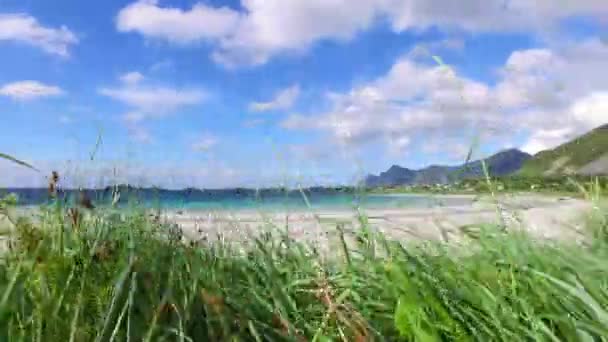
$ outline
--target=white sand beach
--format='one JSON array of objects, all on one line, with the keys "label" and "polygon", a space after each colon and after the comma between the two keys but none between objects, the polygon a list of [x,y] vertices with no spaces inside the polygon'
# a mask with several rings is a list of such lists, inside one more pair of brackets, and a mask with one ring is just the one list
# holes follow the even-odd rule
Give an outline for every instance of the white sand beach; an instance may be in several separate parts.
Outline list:
[{"label": "white sand beach", "polygon": [[[506,229],[525,229],[536,237],[548,239],[565,239],[571,241],[581,240],[583,236],[582,231],[585,220],[593,206],[591,202],[576,198],[520,194],[518,195],[502,195],[496,198],[496,202],[488,196],[476,201],[475,196],[468,196],[468,204],[447,207],[398,209],[373,209],[360,211],[367,217],[370,227],[386,234],[389,238],[404,241],[434,240],[445,241],[458,241],[463,235],[462,226],[504,222]],[[324,241],[336,235],[338,226],[343,227],[345,231],[351,232],[361,226],[359,222],[359,214],[353,210],[329,210],[282,212],[257,212],[252,210],[231,212],[181,211],[167,211],[164,216],[168,220],[179,224],[187,238],[197,240],[213,240],[220,234],[228,240],[244,241],[266,229],[279,229],[288,232],[289,236],[299,240],[320,242],[325,245]]]},{"label": "white sand beach", "polygon": [[[442,198],[457,197],[463,201],[448,201],[454,205],[418,208],[361,209],[360,214],[353,210],[342,210],[330,209],[289,211],[291,212],[243,210],[234,211],[170,210],[164,211],[162,215],[164,220],[179,225],[185,239],[199,241],[212,241],[220,237],[225,240],[247,244],[254,240],[251,238],[269,230],[285,232],[293,239],[317,244],[322,249],[330,249],[336,245],[339,226],[345,233],[347,239],[352,240],[355,231],[361,228],[359,220],[362,214],[366,219],[370,228],[383,233],[390,239],[406,243],[411,242],[429,241],[460,242],[465,235],[462,230],[472,225],[504,223],[506,229],[513,230],[523,229],[535,237],[542,239],[555,239],[573,242],[582,241],[586,236],[583,229],[590,212],[593,208],[593,203],[581,199],[533,194],[503,194],[494,199],[487,195],[482,197],[471,195],[433,195],[440,203]],[[17,210],[18,215],[30,214],[37,209],[33,207],[22,207]]]}]

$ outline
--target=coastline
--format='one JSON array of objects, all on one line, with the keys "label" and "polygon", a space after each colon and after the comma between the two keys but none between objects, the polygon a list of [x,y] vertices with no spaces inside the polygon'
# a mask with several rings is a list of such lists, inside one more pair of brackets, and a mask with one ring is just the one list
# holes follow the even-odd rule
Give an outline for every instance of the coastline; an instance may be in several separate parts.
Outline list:
[{"label": "coastline", "polygon": [[[462,241],[465,227],[504,222],[508,230],[523,230],[538,238],[571,241],[582,241],[585,237],[584,226],[585,220],[594,205],[590,202],[581,199],[518,194],[520,195],[499,195],[497,200],[501,209],[499,218],[496,205],[490,198],[482,198],[467,205],[450,206],[426,208],[408,208],[362,209],[359,213],[353,210],[333,210],[270,212],[245,210],[230,212],[190,211],[167,210],[162,215],[165,220],[179,225],[187,239],[208,241],[220,236],[226,240],[246,243],[262,232],[269,230],[279,230],[286,233],[293,238],[315,243],[323,249],[329,249],[336,240],[339,227],[346,232],[353,233],[360,227],[359,217],[362,213],[372,229],[382,232],[387,238],[405,242],[434,241]],[[470,199],[478,196],[466,196]]]},{"label": "coastline", "polygon": [[[511,194],[502,193],[496,197],[501,213],[499,218],[495,200],[488,194],[455,195],[447,194],[417,195],[439,200],[444,199],[457,200],[450,205],[441,206],[393,208],[360,208],[359,212],[353,209],[321,208],[314,209],[300,208],[289,208],[285,210],[241,209],[233,210],[183,209],[161,209],[161,220],[179,225],[186,240],[211,240],[221,236],[227,240],[246,243],[266,230],[280,230],[295,239],[301,239],[318,244],[325,248],[330,248],[330,240],[335,240],[339,227],[352,235],[361,227],[360,220],[362,215],[372,229],[384,233],[387,238],[402,242],[433,241],[460,241],[464,238],[463,227],[487,224],[505,223],[507,228],[513,230],[523,230],[538,238],[578,241],[584,238],[583,228],[586,216],[593,206],[591,202],[576,198],[525,193]],[[32,206],[15,208],[14,213],[20,215],[33,215],[37,209]],[[156,213],[156,209],[145,209],[151,216]],[[405,194],[395,194],[392,196],[409,196]]]}]

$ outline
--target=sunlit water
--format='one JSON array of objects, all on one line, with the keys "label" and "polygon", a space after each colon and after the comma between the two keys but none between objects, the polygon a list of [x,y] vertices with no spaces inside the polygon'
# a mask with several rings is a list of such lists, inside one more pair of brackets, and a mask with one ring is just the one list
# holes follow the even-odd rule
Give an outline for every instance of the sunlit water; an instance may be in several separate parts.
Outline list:
[{"label": "sunlit water", "polygon": [[[252,190],[209,190],[205,191],[191,190],[174,191],[146,189],[121,193],[119,207],[129,207],[160,208],[170,210],[217,211],[227,210],[231,211],[248,210],[282,211],[287,210],[293,211],[310,209],[317,210],[341,210],[361,207],[369,209],[427,208],[441,206],[457,206],[470,203],[470,199],[463,197],[436,196],[420,194],[386,194],[365,194],[324,190],[318,191],[293,191],[288,193],[276,191],[257,192]],[[19,204],[28,206],[49,203],[49,196],[44,189],[12,189],[8,191],[18,194]],[[87,194],[96,206],[106,206],[112,201],[111,191],[89,190]],[[68,191],[61,196],[63,202],[69,205],[73,203],[76,192]]]}]

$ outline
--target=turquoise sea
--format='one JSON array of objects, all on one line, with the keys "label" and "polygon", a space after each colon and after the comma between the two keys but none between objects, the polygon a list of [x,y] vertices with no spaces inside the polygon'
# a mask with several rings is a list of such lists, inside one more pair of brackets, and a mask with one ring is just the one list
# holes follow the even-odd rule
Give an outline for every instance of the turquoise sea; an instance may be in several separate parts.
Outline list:
[{"label": "turquoise sea", "polygon": [[369,209],[423,208],[461,204],[468,201],[461,198],[441,198],[418,194],[406,195],[375,195],[355,196],[348,194],[326,194],[314,196],[301,197],[289,196],[274,196],[261,199],[251,198],[229,198],[213,201],[188,201],[178,200],[151,202],[146,206],[160,206],[161,208],[203,211],[230,210],[252,210],[275,211],[319,210],[328,209],[333,210],[354,209],[358,207]]},{"label": "turquoise sea", "polygon": [[[359,207],[366,209],[422,208],[442,206],[450,206],[470,203],[470,199],[459,197],[450,197],[419,194],[364,194],[356,192],[333,191],[326,189],[291,191],[237,189],[217,190],[195,190],[129,189],[120,191],[120,198],[119,205],[125,207],[131,206],[175,210],[215,211],[222,210],[234,211],[243,210],[288,211],[307,210],[320,210],[327,209],[332,210],[353,209]],[[47,203],[49,199],[45,189],[3,189],[4,193],[11,192],[18,196],[20,205],[35,205]],[[112,194],[111,188],[102,190],[88,190],[84,191],[96,206],[104,206],[111,202]],[[78,194],[74,189],[62,193],[60,197],[68,205],[73,203]]]}]

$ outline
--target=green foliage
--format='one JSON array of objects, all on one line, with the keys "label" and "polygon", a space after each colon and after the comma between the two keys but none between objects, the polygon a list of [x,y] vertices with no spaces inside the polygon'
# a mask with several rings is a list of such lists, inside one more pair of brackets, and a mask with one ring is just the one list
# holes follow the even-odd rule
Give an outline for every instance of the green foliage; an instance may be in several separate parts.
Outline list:
[{"label": "green foliage", "polygon": [[[605,194],[608,189],[608,177],[604,176],[600,177],[572,176],[554,176],[550,177],[536,176],[534,177],[515,175],[503,177],[491,178],[492,189],[496,192],[536,192],[558,194],[562,193],[574,196],[582,196],[580,186],[587,187],[597,183],[601,193]],[[488,193],[490,190],[487,179],[468,179],[450,184],[422,185],[417,185],[388,188],[378,188],[369,190],[372,193],[428,193],[449,194],[458,193],[469,194]]]},{"label": "green foliage", "polygon": [[342,229],[339,249],[334,257],[324,258],[312,247],[276,232],[258,238],[244,251],[240,245],[218,242],[183,243],[176,238],[169,226],[152,221],[141,211],[117,212],[109,209],[83,216],[79,226],[72,226],[62,208],[50,206],[41,209],[36,218],[17,218],[12,248],[2,254],[0,269],[0,340],[79,341],[155,341],[159,340],[178,341],[408,341],[467,340],[490,341],[603,339],[608,335],[608,280],[606,211],[598,209],[589,224],[594,240],[590,246],[539,243],[520,233],[502,233],[494,227],[479,228],[470,247],[457,250],[446,245],[434,244],[406,247],[375,232],[364,215],[360,215],[361,231],[351,240]]},{"label": "green foliage", "polygon": [[8,210],[11,208],[16,206],[18,202],[18,197],[14,194],[8,194],[1,198],[0,199],[0,216],[4,216],[8,215]]},{"label": "green foliage", "polygon": [[17,205],[18,201],[18,198],[16,194],[10,193],[1,198],[0,199],[0,208],[5,208]]}]

